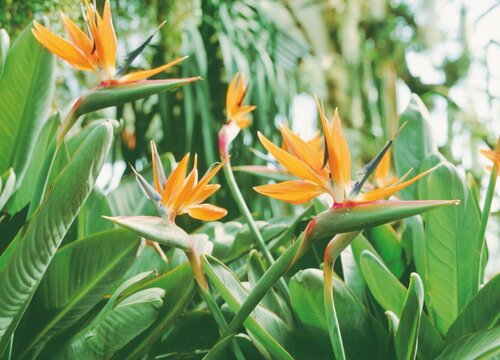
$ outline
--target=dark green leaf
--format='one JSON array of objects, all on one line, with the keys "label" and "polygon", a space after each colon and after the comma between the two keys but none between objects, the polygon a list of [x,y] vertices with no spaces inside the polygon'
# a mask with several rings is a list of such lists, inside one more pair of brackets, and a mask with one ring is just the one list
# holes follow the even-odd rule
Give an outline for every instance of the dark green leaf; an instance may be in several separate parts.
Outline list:
[{"label": "dark green leaf", "polygon": [[499,325],[500,319],[500,275],[497,275],[492,279],[482,288],[473,297],[450,327],[446,336],[446,342],[450,343],[464,336],[484,329],[488,329]]},{"label": "dark green leaf", "polygon": [[0,270],[0,337],[0,353],[2,353],[41,280],[51,260],[82,205],[91,191],[110,147],[113,133],[111,123],[106,121],[100,123],[78,149],[70,162],[62,171],[53,183],[41,205],[33,215],[21,236],[14,251],[8,257]]},{"label": "dark green leaf", "polygon": [[436,210],[432,215],[424,215],[425,227],[425,274],[426,302],[429,307],[430,315],[437,327],[443,335],[447,333],[448,328],[478,289],[479,285],[481,243],[478,238],[478,234],[480,223],[480,215],[465,180],[454,166],[449,163],[441,163],[434,171],[421,181],[420,188],[420,198],[427,199],[455,199],[460,201],[460,205]]},{"label": "dark green leaf", "polygon": [[423,308],[424,302],[424,290],[422,282],[417,273],[412,273],[408,290],[401,313],[395,339],[395,346],[397,358],[400,360],[413,360],[417,357],[418,341],[418,336]]},{"label": "dark green leaf", "polygon": [[53,57],[34,37],[31,32],[31,26],[28,26],[19,36],[9,50],[0,77],[0,135],[0,174],[12,166],[17,178],[17,183],[21,184],[33,153],[37,137],[46,118],[51,102],[54,86],[54,64]]}]

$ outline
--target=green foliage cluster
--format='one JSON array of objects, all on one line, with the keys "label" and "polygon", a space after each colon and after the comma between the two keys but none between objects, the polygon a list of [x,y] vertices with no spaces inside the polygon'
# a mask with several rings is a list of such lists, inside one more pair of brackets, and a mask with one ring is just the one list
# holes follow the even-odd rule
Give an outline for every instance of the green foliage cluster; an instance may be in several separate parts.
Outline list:
[{"label": "green foliage cluster", "polygon": [[[265,163],[268,159],[257,159],[248,149],[255,146],[257,129],[278,140],[273,118],[288,115],[293,96],[308,87],[304,85],[304,67],[317,53],[289,2],[231,1],[212,0],[169,7],[148,0],[153,17],[179,16],[175,50],[192,56],[176,74],[182,77],[201,75],[205,80],[189,84],[181,80],[96,88],[83,93],[75,107],[67,136],[60,137],[65,111],[51,111],[61,87],[56,87],[57,68],[53,56],[36,41],[28,27],[11,43],[6,31],[0,32],[0,359],[311,359],[488,359],[500,356],[500,276],[486,278],[485,269],[489,255],[483,235],[490,211],[480,201],[477,189],[434,143],[429,112],[419,96],[414,94],[406,110],[399,117],[386,108],[395,102],[388,83],[401,69],[398,60],[386,66],[410,40],[361,48],[359,59],[349,58],[344,44],[336,44],[352,80],[369,87],[330,88],[332,79],[323,79],[335,101],[353,110],[357,94],[372,120],[350,118],[353,129],[392,129],[379,133],[374,142],[383,143],[393,129],[403,126],[393,145],[394,173],[403,177],[410,167],[420,172],[436,167],[427,177],[398,194],[405,201],[330,209],[318,198],[305,208],[284,206],[255,195],[250,186],[269,180],[265,174],[248,172],[236,177],[245,198],[231,197],[225,180],[215,202],[229,208],[229,220],[201,223],[184,221],[166,226],[137,184],[135,176],[127,171],[115,188],[101,189],[95,186],[104,165],[124,160],[136,165],[146,180],[153,183],[153,168],[145,159],[149,154],[149,139],[156,138],[167,175],[176,166],[174,159],[190,151],[199,153],[201,166],[207,168],[217,159],[217,133],[224,121],[224,95],[230,76],[240,70],[253,76],[248,102],[257,105],[253,125],[236,140],[231,151],[235,164]],[[360,16],[362,39],[387,37],[400,21],[411,22],[402,7],[389,8],[404,20],[389,21],[385,29],[380,18],[367,22]],[[51,10],[58,4],[8,3],[12,10],[7,27],[13,32],[30,12]],[[341,254],[334,265],[332,288],[325,289],[323,251],[331,238],[339,240]],[[170,55],[164,39],[152,50],[155,63]],[[238,215],[244,199],[249,203],[256,221]],[[182,16],[182,9],[197,9],[200,15],[192,22]],[[289,14],[287,25],[269,14],[274,10]],[[112,107],[117,120],[102,119],[102,108]],[[487,199],[491,200],[497,176],[492,172]],[[336,27],[344,30],[353,24],[335,17]],[[368,158],[375,145],[362,148],[361,159]],[[122,11],[138,4],[119,1]],[[208,287],[199,281],[199,268],[206,276]],[[199,254],[197,269],[189,256]],[[456,205],[436,203],[431,200],[448,200]],[[262,238],[266,251],[258,245],[257,234]],[[324,295],[333,291],[333,303]],[[167,37],[172,28],[166,27],[162,34]],[[114,224],[101,216],[114,216]],[[374,89],[380,98],[369,98]]]}]

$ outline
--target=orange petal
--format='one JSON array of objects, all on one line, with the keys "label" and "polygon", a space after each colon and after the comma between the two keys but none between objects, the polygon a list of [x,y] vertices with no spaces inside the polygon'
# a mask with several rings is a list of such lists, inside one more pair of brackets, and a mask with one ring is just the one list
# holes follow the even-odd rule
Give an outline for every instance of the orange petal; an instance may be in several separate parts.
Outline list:
[{"label": "orange petal", "polygon": [[351,180],[351,162],[350,153],[340,122],[340,118],[336,109],[335,112],[333,125],[330,125],[325,115],[323,107],[321,106],[317,97],[316,96],[317,105],[325,136],[326,145],[325,145],[328,151],[328,160],[334,183],[342,189],[338,193],[345,193],[346,187],[350,186]]},{"label": "orange petal", "polygon": [[324,152],[323,143],[323,138],[320,134],[319,131],[317,131],[313,138],[307,141],[308,144],[321,156],[323,156]]},{"label": "orange petal", "polygon": [[306,202],[325,192],[322,188],[315,184],[307,181],[295,180],[291,180],[279,183],[257,186],[253,188],[255,191],[266,196],[294,204],[301,204]]},{"label": "orange petal", "polygon": [[234,120],[233,120],[240,129],[244,129],[248,127],[250,125],[251,121],[247,118],[238,118]]},{"label": "orange petal", "polygon": [[324,173],[323,175],[326,176],[326,173],[323,168],[322,160],[321,157],[318,157],[318,152],[311,146],[294,133],[285,125],[281,123],[280,129],[288,151],[309,165],[309,167],[319,174]]},{"label": "orange petal", "polygon": [[117,42],[113,24],[111,11],[110,4],[109,0],[106,0],[104,6],[103,14],[102,27],[100,31],[101,36],[104,47],[103,51],[105,55],[104,57],[103,66],[110,74],[114,75],[116,70]]},{"label": "orange petal", "polygon": [[[351,182],[351,162],[350,151],[345,137],[342,130],[340,118],[336,108],[334,115],[333,131],[334,149],[335,162],[339,165],[339,169],[340,171],[338,175],[339,181],[340,184],[349,185]],[[335,173],[333,173],[334,178],[335,180]]]},{"label": "orange petal", "polygon": [[133,72],[125,75],[119,79],[120,83],[132,82],[144,80],[155,75],[165,71],[183,61],[188,58],[188,56],[184,56],[173,61],[153,69]]},{"label": "orange petal", "polygon": [[374,172],[374,176],[377,181],[383,181],[389,177],[391,161],[391,151],[389,148],[380,161],[377,167]]},{"label": "orange petal", "polygon": [[204,201],[211,196],[217,191],[220,189],[221,185],[219,184],[208,184],[198,192],[196,197],[191,197],[189,201],[190,204],[198,204]]},{"label": "orange petal", "polygon": [[225,163],[226,159],[220,163],[212,168],[208,170],[198,183],[194,187],[192,192],[187,202],[193,204],[198,203],[204,200],[201,195],[205,190],[209,182],[222,167]]},{"label": "orange petal", "polygon": [[181,191],[175,200],[172,206],[176,209],[184,207],[187,203],[188,198],[193,191],[193,188],[197,179],[197,155],[195,154],[193,167],[187,178]]},{"label": "orange petal", "polygon": [[214,205],[208,204],[202,204],[200,205],[191,206],[187,211],[190,216],[196,219],[207,221],[214,221],[222,218],[227,214],[227,210],[223,208]]},{"label": "orange petal", "polygon": [[311,181],[319,185],[322,185],[322,181],[314,171],[304,162],[297,158],[270,142],[265,136],[258,132],[259,139],[265,148],[274,156],[277,161],[291,173],[296,176],[302,179]]},{"label": "orange petal", "polygon": [[403,182],[396,185],[390,186],[385,188],[375,189],[367,192],[361,195],[362,201],[374,201],[383,199],[387,198],[406,187],[414,183],[435,169],[437,167],[433,167],[409,180]]},{"label": "orange petal", "polygon": [[188,152],[178,164],[176,168],[172,172],[168,178],[166,183],[164,192],[163,194],[164,204],[172,204],[182,189],[185,181],[186,176],[186,172],[189,159],[189,154]]},{"label": "orange petal", "polygon": [[63,13],[61,11],[60,15],[65,29],[68,35],[70,36],[71,40],[82,52],[84,54],[90,58],[92,57],[93,44],[89,37],[70,19]]},{"label": "orange petal", "polygon": [[101,17],[95,8],[93,4],[89,4],[87,0],[85,1],[86,14],[92,41],[95,48],[95,52],[97,55],[100,67],[104,70],[105,74],[103,80],[111,80],[114,75],[114,71],[111,73],[108,67],[108,61],[106,58],[106,52],[101,31],[104,26],[103,21]]},{"label": "orange petal", "polygon": [[32,29],[32,33],[39,42],[50,51],[76,68],[82,70],[87,70],[92,71],[93,67],[84,54],[73,44],[61,37],[51,32],[39,23],[34,20],[34,29]]},{"label": "orange petal", "polygon": [[226,110],[228,118],[228,119],[231,117],[235,103],[236,103],[236,96],[237,86],[238,84],[241,80],[242,74],[238,73],[236,73],[233,77],[228,87],[227,93],[226,96]]}]

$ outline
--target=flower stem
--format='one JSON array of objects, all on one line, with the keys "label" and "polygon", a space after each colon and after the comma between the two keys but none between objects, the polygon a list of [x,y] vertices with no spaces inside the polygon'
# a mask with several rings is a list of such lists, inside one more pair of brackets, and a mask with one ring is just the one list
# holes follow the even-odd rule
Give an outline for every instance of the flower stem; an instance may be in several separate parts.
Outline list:
[{"label": "flower stem", "polygon": [[334,354],[337,360],[344,360],[346,359],[341,332],[334,301],[333,292],[333,268],[336,260],[340,254],[360,232],[356,231],[337,235],[330,241],[325,250],[324,257],[324,266],[323,270],[324,278],[324,298],[325,312],[330,338]]},{"label": "flower stem", "polygon": [[[202,269],[200,259],[197,253],[196,249],[193,245],[190,251],[187,251],[186,254],[190,263],[202,297],[206,303],[222,334],[226,331],[229,326],[215,300],[210,293],[209,290],[207,281]],[[232,340],[232,346],[234,354],[238,360],[246,360],[236,340]]]},{"label": "flower stem", "polygon": [[[250,230],[254,236],[260,249],[263,253],[270,266],[275,262],[274,258],[267,247],[263,238],[242,195],[235,178],[232,169],[229,158],[223,168],[224,174],[229,187],[235,201],[240,211],[243,215]],[[282,293],[287,300],[289,291],[284,279],[280,278],[278,284]]]},{"label": "flower stem", "polygon": [[333,286],[332,282],[333,276],[333,263],[328,263],[325,261],[323,270],[324,274],[324,291],[325,313],[328,326],[329,334],[334,354],[336,360],[346,360],[342,339],[340,327],[335,307],[333,296]]},{"label": "flower stem", "polygon": [[[491,209],[492,202],[494,194],[499,169],[494,165],[491,170],[491,174],[490,176],[486,194],[482,211],[480,228],[478,240],[481,244],[480,259],[481,266],[484,260],[483,256],[485,244],[485,235]],[[482,282],[482,279],[479,280]]]}]

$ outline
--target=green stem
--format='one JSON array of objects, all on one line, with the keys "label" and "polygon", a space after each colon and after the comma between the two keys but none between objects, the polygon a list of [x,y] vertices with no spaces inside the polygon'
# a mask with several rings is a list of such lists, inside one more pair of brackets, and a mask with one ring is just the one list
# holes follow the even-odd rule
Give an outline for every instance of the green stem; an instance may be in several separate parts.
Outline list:
[{"label": "green stem", "polygon": [[[196,249],[193,244],[191,251],[185,253],[186,254],[190,263],[202,297],[206,303],[217,325],[223,334],[227,331],[228,325],[222,313],[215,300],[210,294],[207,281],[202,269],[200,259],[197,253]],[[232,344],[233,352],[238,360],[246,360],[236,340],[232,340]]]},{"label": "green stem", "polygon": [[259,303],[273,284],[292,266],[294,262],[299,256],[299,251],[301,248],[301,240],[302,236],[293,243],[269,268],[259,280],[243,304],[238,312],[232,320],[221,338],[223,338],[237,331],[244,321],[252,311]]},{"label": "green stem", "polygon": [[333,296],[333,285],[332,281],[333,277],[333,263],[328,263],[325,261],[323,270],[324,274],[324,292],[325,312],[331,343],[336,360],[346,360],[343,344],[340,327],[335,307]]},{"label": "green stem", "polygon": [[[495,164],[491,170],[491,174],[490,176],[486,194],[482,211],[480,228],[478,240],[481,244],[480,259],[480,265],[484,261],[483,256],[484,249],[485,245],[485,235],[491,209],[492,202],[498,175],[499,170]],[[482,279],[479,280],[482,282]]]},{"label": "green stem", "polygon": [[333,269],[336,260],[341,253],[352,241],[360,232],[356,231],[337,235],[330,241],[325,250],[324,259],[324,267],[323,271],[324,275],[324,298],[325,312],[330,338],[332,345],[333,351],[337,360],[344,360],[346,359],[341,332],[334,301],[333,292]]},{"label": "green stem", "polygon": [[[243,215],[249,227],[255,238],[260,249],[263,253],[270,266],[275,263],[275,260],[267,247],[265,241],[262,236],[249,209],[237,184],[229,159],[228,159],[223,169],[226,180],[235,201],[240,211]],[[286,283],[284,279],[280,278],[278,284],[283,295],[285,295],[286,300],[288,297],[289,291]]]}]

